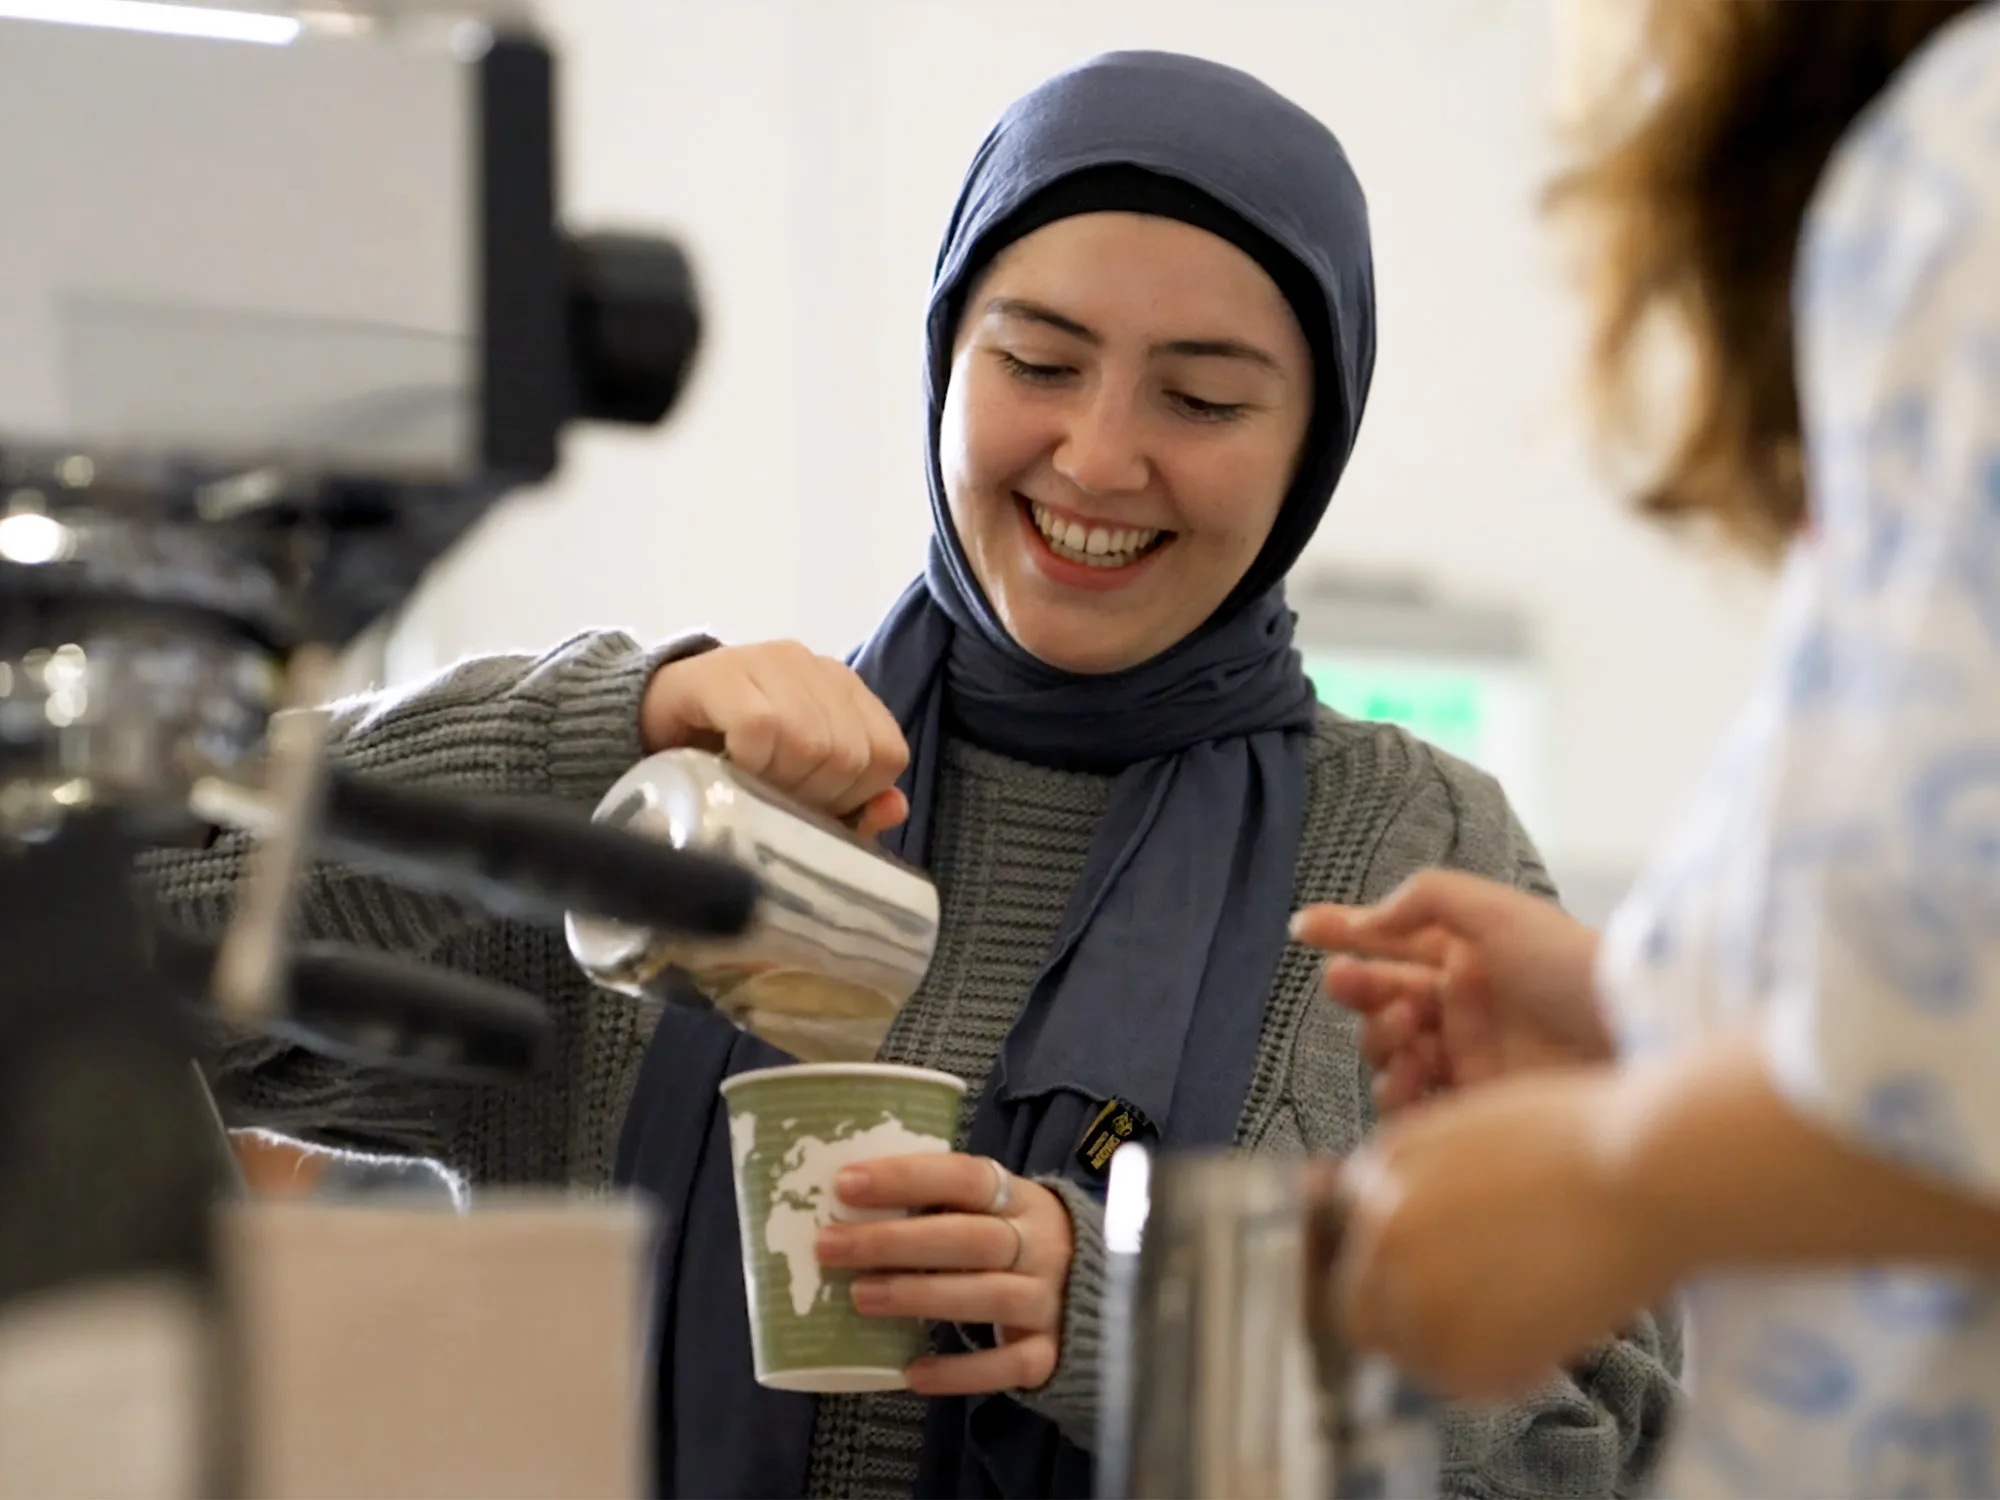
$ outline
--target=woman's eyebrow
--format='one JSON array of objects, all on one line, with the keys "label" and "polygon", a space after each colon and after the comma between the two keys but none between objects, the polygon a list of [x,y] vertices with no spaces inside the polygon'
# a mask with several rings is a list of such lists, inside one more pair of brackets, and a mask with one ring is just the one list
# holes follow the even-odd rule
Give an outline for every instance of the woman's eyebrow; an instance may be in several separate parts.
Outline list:
[{"label": "woman's eyebrow", "polygon": [[1199,340],[1176,340],[1154,345],[1150,353],[1184,357],[1226,358],[1246,361],[1260,365],[1276,373],[1283,373],[1279,363],[1274,357],[1256,346],[1235,339],[1203,339]]},{"label": "woman's eyebrow", "polygon": [[[1157,356],[1236,359],[1256,364],[1277,373],[1283,373],[1277,358],[1253,345],[1237,339],[1180,339],[1154,344],[1148,353]],[[995,298],[986,305],[986,315],[1040,324],[1095,346],[1102,346],[1102,337],[1086,325],[1042,304],[1019,298]]]},{"label": "woman's eyebrow", "polygon": [[1102,343],[1101,337],[1086,326],[1044,305],[1023,299],[1013,298],[997,298],[987,304],[986,311],[989,316],[998,316],[1012,320],[1040,323],[1096,346]]}]

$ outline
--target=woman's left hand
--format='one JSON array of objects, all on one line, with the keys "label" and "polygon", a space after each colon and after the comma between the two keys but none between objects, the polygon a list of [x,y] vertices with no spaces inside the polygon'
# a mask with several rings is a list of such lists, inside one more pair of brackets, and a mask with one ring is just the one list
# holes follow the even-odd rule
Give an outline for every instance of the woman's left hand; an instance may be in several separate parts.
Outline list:
[{"label": "woman's left hand", "polygon": [[940,1396],[1037,1389],[1051,1378],[1058,1363],[1066,1287],[1075,1244],[1068,1212],[1056,1194],[983,1158],[955,1152],[884,1158],[845,1168],[834,1183],[841,1200],[854,1209],[910,1209],[912,1217],[875,1222],[830,1224],[819,1232],[816,1248],[821,1265],[857,1271],[850,1294],[863,1315],[994,1325],[999,1347],[966,1354],[922,1357],[909,1367],[910,1388],[919,1395]]},{"label": "woman's left hand", "polygon": [[1348,1208],[1334,1290],[1338,1324],[1354,1344],[1383,1353],[1449,1397],[1481,1399],[1516,1397],[1629,1322],[1635,1313],[1665,1296],[1675,1278],[1676,1249],[1658,1229],[1618,1159],[1618,1092],[1627,1076],[1615,1068],[1599,1066],[1530,1072],[1413,1109],[1382,1129],[1340,1169],[1338,1191]]}]

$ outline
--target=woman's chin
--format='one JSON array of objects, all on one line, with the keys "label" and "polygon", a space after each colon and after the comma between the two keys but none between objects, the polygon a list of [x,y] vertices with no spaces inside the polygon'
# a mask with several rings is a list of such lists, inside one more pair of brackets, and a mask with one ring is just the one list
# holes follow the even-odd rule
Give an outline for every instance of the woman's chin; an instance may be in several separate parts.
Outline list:
[{"label": "woman's chin", "polygon": [[1178,638],[1169,621],[1160,620],[1142,604],[1157,605],[1158,593],[1152,588],[1127,594],[1088,593],[1055,585],[1025,558],[1016,560],[997,592],[982,579],[1002,623],[1014,640],[1038,660],[1058,670],[1083,675],[1107,675],[1135,666],[1166,650]]}]

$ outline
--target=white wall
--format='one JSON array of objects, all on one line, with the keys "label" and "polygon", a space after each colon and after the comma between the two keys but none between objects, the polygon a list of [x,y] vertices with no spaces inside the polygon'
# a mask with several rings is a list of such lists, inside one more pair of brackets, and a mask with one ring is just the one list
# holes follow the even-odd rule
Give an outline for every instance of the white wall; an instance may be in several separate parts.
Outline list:
[{"label": "white wall", "polygon": [[534,646],[586,625],[619,624],[648,635],[703,625],[732,640],[795,634],[823,649],[843,650],[868,629],[918,565],[927,523],[918,456],[920,323],[931,259],[963,165],[998,109],[1047,73],[1105,47],[1187,49],[1250,69],[1322,116],[1346,143],[1371,202],[1380,300],[1380,359],[1357,456],[1313,549],[1316,559],[1422,570],[1455,592],[1528,610],[1553,678],[1555,800],[1541,839],[1563,871],[1614,876],[1632,866],[1661,827],[1742,688],[1764,588],[1676,551],[1622,516],[1590,470],[1570,392],[1579,324],[1531,202],[1547,166],[1557,52],[1547,0],[543,0],[565,71],[566,197],[573,220],[671,228],[687,236],[702,270],[711,333],[698,384],[663,434],[578,434],[559,483],[513,503],[435,581],[411,612],[392,659],[401,674],[474,650]]}]

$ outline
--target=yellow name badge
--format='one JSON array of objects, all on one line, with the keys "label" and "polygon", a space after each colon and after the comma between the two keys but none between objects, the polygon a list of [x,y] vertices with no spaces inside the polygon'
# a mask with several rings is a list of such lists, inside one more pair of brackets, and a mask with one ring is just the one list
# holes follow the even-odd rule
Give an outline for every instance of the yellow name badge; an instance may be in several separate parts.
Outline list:
[{"label": "yellow name badge", "polygon": [[1152,1132],[1151,1122],[1138,1107],[1123,1099],[1113,1098],[1101,1107],[1084,1131],[1077,1153],[1078,1162],[1095,1174],[1104,1176],[1117,1149],[1128,1141]]}]

